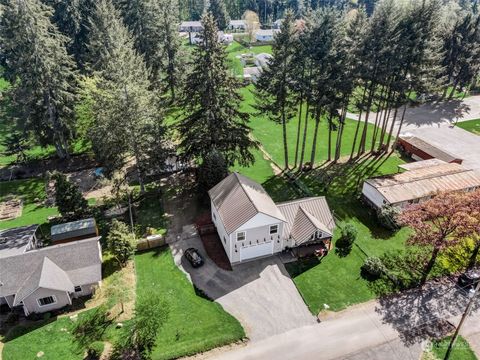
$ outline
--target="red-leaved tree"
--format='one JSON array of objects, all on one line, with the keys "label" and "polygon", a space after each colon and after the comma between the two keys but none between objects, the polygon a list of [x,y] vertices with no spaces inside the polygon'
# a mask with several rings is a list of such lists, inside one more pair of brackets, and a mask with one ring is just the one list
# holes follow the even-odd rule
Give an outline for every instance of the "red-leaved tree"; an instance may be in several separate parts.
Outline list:
[{"label": "red-leaved tree", "polygon": [[480,189],[468,194],[468,224],[470,231],[469,238],[473,241],[474,247],[469,262],[468,268],[471,269],[476,265],[478,256],[480,251]]},{"label": "red-leaved tree", "polygon": [[408,205],[399,216],[398,220],[401,225],[407,226],[413,229],[413,233],[407,241],[408,245],[427,247],[432,247],[432,252],[430,258],[425,267],[421,282],[422,286],[426,281],[434,265],[438,255],[442,250],[456,245],[467,237],[472,232],[471,221],[469,214],[470,207],[469,194],[457,192],[450,193],[440,193],[429,199],[418,204]]}]

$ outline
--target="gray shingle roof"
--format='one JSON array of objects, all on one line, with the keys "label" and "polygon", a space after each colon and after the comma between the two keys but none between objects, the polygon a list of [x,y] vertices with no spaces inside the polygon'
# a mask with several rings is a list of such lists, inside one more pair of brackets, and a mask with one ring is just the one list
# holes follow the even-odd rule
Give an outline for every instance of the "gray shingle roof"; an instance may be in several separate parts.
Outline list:
[{"label": "gray shingle roof", "polygon": [[20,287],[15,297],[14,306],[18,305],[23,300],[34,291],[38,288],[42,288],[63,291],[70,292],[74,292],[74,286],[66,272],[59,267],[52,261],[48,257],[44,257],[42,262]]},{"label": "gray shingle roof", "polygon": [[276,204],[287,220],[285,231],[286,234],[290,234],[295,241],[297,245],[301,244],[308,241],[310,236],[317,230],[319,230],[332,236],[335,227],[335,223],[331,212],[325,197],[314,197],[312,198],[307,198]]},{"label": "gray shingle roof", "polygon": [[92,236],[96,236],[96,223],[94,218],[85,219],[56,225],[51,227],[51,233],[52,241],[57,241],[74,237],[91,235]]},{"label": "gray shingle roof", "polygon": [[[25,253],[4,258],[0,258],[0,296],[13,295],[20,291],[26,283],[30,289],[30,283],[40,283],[53,286],[53,284],[62,279],[57,267],[66,273],[71,282],[76,285],[88,284],[97,282],[101,280],[101,254],[99,242],[100,237],[94,238],[56,245],[29,251]],[[45,263],[46,278],[42,278],[42,271],[44,268]],[[51,281],[49,274],[55,274]],[[50,260],[45,262],[45,257]],[[64,285],[69,286],[65,281]]]},{"label": "gray shingle roof", "polygon": [[24,253],[29,243],[32,239],[38,228],[38,225],[31,225],[4,230],[0,230],[0,258],[11,256],[18,254]]},{"label": "gray shingle roof", "polygon": [[259,213],[262,213],[282,221],[287,221],[271,198],[261,185],[250,179],[237,173],[232,173],[209,191],[209,195],[226,229],[227,233],[232,233],[249,220]]}]

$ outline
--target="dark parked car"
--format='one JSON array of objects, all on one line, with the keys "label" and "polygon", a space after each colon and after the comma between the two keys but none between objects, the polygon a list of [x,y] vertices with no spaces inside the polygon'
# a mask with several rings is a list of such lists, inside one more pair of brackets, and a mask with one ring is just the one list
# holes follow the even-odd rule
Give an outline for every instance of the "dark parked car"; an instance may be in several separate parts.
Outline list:
[{"label": "dark parked car", "polygon": [[470,270],[459,276],[458,280],[458,284],[463,290],[468,291],[473,290],[478,282],[480,281],[480,270]]},{"label": "dark parked car", "polygon": [[186,249],[184,254],[186,258],[194,268],[198,268],[204,264],[204,261],[197,249],[193,248],[190,248]]}]

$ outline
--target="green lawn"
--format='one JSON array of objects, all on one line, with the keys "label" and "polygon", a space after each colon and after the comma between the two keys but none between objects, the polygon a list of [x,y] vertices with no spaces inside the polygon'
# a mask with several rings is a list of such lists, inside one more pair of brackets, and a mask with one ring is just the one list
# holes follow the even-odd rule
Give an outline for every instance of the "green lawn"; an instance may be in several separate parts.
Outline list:
[{"label": "green lawn", "polygon": [[7,221],[0,221],[0,229],[10,228],[27,225],[36,224],[41,224],[46,223],[49,216],[57,215],[58,213],[56,207],[45,207],[43,204],[46,194],[45,193],[45,183],[43,179],[39,178],[31,178],[33,179],[22,180],[18,180],[7,182],[2,182],[0,188],[0,202],[7,196],[12,195],[19,197],[23,200],[23,211],[21,216],[15,219]]},{"label": "green lawn", "polygon": [[[244,98],[242,105],[242,110],[251,114],[250,123],[254,137],[264,146],[266,150],[279,165],[284,166],[284,156],[283,133],[281,124],[276,123],[270,120],[265,116],[257,115],[255,110],[252,106],[256,103],[253,92],[253,84],[241,89],[241,93]],[[322,119],[319,125],[317,140],[317,149],[315,159],[315,163],[321,163],[327,159],[328,147],[328,125],[325,119]],[[289,158],[289,164],[293,166],[295,158],[296,143],[298,128],[298,116],[288,121],[287,128],[287,138]],[[350,155],[357,124],[355,120],[347,119],[342,140],[341,152],[342,156]],[[310,161],[315,120],[309,120],[305,153],[305,161]],[[367,149],[371,149],[371,140],[374,128],[374,125],[368,123],[367,132]],[[337,135],[337,131],[332,131],[332,155],[333,157]],[[363,130],[363,122],[359,130],[360,135]],[[304,119],[302,119],[302,130],[303,132]],[[358,149],[358,140],[356,149]]]},{"label": "green lawn", "polygon": [[239,43],[235,41],[229,45],[228,44],[227,50],[228,58],[231,63],[233,74],[237,76],[243,76],[243,67],[240,60],[236,56],[248,53],[258,54],[263,53],[267,53],[271,54],[272,50],[271,45],[252,46],[251,48],[248,48]]},{"label": "green lawn", "polygon": [[456,126],[473,133],[477,135],[480,135],[480,119],[474,119],[476,120],[472,120],[463,122],[458,122],[456,125]]},{"label": "green lawn", "polygon": [[[4,360],[35,359],[39,358],[51,360],[67,360],[84,359],[85,349],[79,348],[71,332],[75,323],[68,317],[60,317],[37,322],[34,326],[27,327],[18,326],[10,332],[8,337],[4,340],[5,344],[2,354]],[[103,338],[98,340],[107,340],[113,343],[121,330],[115,329],[115,325],[110,325],[106,330]],[[88,310],[79,314],[79,318],[83,316],[88,312],[93,310]],[[39,352],[43,352],[43,356],[37,356]]]},{"label": "green lawn", "polygon": [[296,285],[311,311],[315,314],[324,309],[324,304],[328,305],[331,310],[337,311],[345,308],[350,305],[367,301],[377,296],[369,286],[369,282],[360,276],[360,268],[366,256],[379,256],[388,251],[399,251],[404,249],[404,243],[408,236],[408,229],[402,229],[396,232],[391,232],[381,227],[377,222],[375,216],[358,198],[359,189],[364,178],[397,172],[397,166],[403,162],[398,156],[393,155],[388,158],[368,158],[351,167],[347,166],[339,167],[332,171],[333,181],[328,180],[328,175],[323,171],[317,171],[304,177],[303,182],[317,195],[326,195],[329,204],[337,219],[337,227],[334,237],[334,241],[339,237],[339,228],[348,223],[354,225],[358,232],[357,240],[350,254],[345,257],[340,257],[333,251],[319,263],[293,263],[286,267],[291,274]]},{"label": "green lawn", "polygon": [[234,318],[223,310],[219,304],[203,298],[197,295],[194,288],[183,273],[174,264],[170,250],[151,251],[135,256],[135,261],[137,277],[137,301],[141,301],[143,297],[153,293],[158,293],[168,306],[168,319],[159,332],[156,347],[152,355],[152,359],[170,359],[192,354],[230,343],[242,339],[245,335],[240,323]]},{"label": "green lawn", "polygon": [[[463,337],[459,336],[457,340],[454,348],[450,356],[449,360],[478,360],[467,341]],[[446,338],[439,341],[433,341],[432,351],[438,359],[444,359],[447,350],[451,339],[451,337]]]}]

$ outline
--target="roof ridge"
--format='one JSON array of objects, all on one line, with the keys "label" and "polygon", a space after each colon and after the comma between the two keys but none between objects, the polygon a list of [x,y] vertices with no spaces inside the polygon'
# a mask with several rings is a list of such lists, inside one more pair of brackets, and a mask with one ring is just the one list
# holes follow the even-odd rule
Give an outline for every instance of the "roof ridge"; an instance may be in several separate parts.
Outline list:
[{"label": "roof ridge", "polygon": [[[262,212],[260,211],[255,203],[250,196],[248,192],[244,187],[244,185],[240,179],[240,175],[238,172],[234,172],[240,186],[251,203],[257,212],[258,213]],[[271,196],[267,194],[269,197]],[[261,186],[260,183],[259,185]]]},{"label": "roof ridge", "polygon": [[309,200],[324,199],[327,197],[323,196],[312,196],[310,197],[302,198],[298,199],[290,200],[282,202],[276,203],[277,206],[286,205],[294,203],[301,203],[309,201]]},{"label": "roof ridge", "polygon": [[[462,173],[473,172],[473,170],[471,169],[467,169],[463,167],[459,168],[454,171],[454,169],[450,172],[443,174],[433,174],[427,175],[424,177],[413,179],[403,182],[397,182],[394,184],[388,184],[379,186],[378,188],[385,188],[400,185],[407,184],[419,181],[432,179],[433,178],[440,178],[446,176],[454,175]],[[398,174],[396,174],[392,176],[387,176],[382,179],[390,179],[391,179],[395,181],[394,176]],[[366,181],[370,184],[369,180],[381,179],[383,178],[381,177],[377,178],[367,179]],[[407,172],[402,173],[398,173],[401,174],[405,174],[409,172],[410,171],[416,171],[414,170],[407,170]],[[442,165],[436,165],[438,166],[442,166],[445,164],[440,164]],[[420,170],[422,169],[417,169]]]},{"label": "roof ridge", "polygon": [[4,259],[9,258],[11,258],[19,256],[24,256],[27,254],[37,253],[42,251],[46,251],[63,247],[72,246],[72,245],[80,243],[93,242],[93,240],[97,241],[102,237],[100,236],[97,236],[89,238],[60,244],[54,245],[38,248],[19,254],[13,254],[15,255],[5,257]]}]

